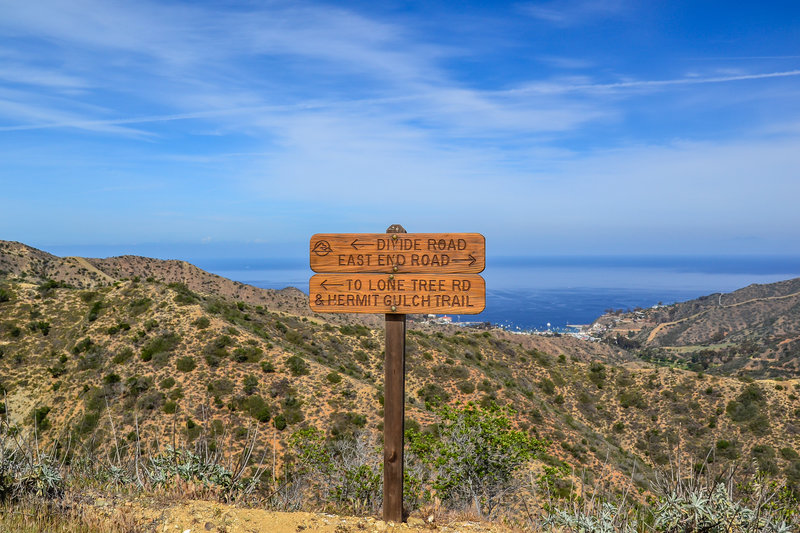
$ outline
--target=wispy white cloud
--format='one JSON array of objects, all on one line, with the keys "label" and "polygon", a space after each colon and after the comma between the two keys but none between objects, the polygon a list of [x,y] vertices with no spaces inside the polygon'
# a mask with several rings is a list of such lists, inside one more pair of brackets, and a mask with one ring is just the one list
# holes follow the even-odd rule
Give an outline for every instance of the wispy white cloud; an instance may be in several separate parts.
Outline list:
[{"label": "wispy white cloud", "polygon": [[544,2],[528,3],[520,6],[521,10],[528,15],[555,25],[564,27],[582,24],[597,19],[618,15],[626,9],[628,3],[623,0],[561,0]]},{"label": "wispy white cloud", "polygon": [[530,93],[553,94],[575,92],[599,92],[632,89],[664,88],[673,86],[711,84],[725,83],[741,81],[800,76],[800,70],[791,70],[778,72],[705,77],[697,75],[681,78],[662,80],[635,80],[610,83],[581,83],[559,82],[540,82],[507,91],[509,93]]}]

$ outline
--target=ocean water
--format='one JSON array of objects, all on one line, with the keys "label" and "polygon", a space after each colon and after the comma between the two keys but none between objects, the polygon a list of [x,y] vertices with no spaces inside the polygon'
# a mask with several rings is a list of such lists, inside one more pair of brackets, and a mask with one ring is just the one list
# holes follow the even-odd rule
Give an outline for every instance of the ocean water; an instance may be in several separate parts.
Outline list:
[{"label": "ocean water", "polygon": [[[514,330],[563,330],[568,325],[589,324],[608,309],[629,309],[683,301],[718,292],[729,292],[754,283],[769,283],[800,276],[800,257],[759,256],[755,257],[689,257],[681,256],[659,257],[616,256],[602,257],[488,258],[486,270],[482,274],[486,281],[487,303],[485,311],[477,315],[454,315],[454,321],[487,321]],[[311,271],[304,260],[222,259],[202,259],[195,262],[199,267],[227,278],[265,288],[278,289],[290,286],[296,287],[307,293]]]}]

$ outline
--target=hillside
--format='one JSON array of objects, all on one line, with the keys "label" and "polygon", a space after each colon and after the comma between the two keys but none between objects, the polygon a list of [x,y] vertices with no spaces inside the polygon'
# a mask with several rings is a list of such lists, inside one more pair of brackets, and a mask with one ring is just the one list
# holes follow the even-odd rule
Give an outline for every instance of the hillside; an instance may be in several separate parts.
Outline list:
[{"label": "hillside", "polygon": [[722,374],[745,375],[756,377],[800,377],[800,278],[770,284],[749,286],[730,293],[718,293],[685,302],[627,313],[608,314],[598,319],[592,327],[604,336],[633,351],[646,360],[682,362],[689,368]]},{"label": "hillside", "polygon": [[[376,447],[382,425],[383,331],[362,322],[331,322],[335,315],[316,315],[307,310],[307,299],[299,290],[266,291],[220,278],[183,262],[130,257],[106,259],[59,258],[17,243],[0,242],[0,390],[7,429],[64,455],[64,460],[137,465],[140,456],[155,457],[172,449],[188,449],[217,458],[233,469],[245,453],[242,472],[266,471],[263,489],[267,495],[295,459],[291,435],[304,428],[318,428],[327,439],[351,439],[360,434]],[[617,346],[565,337],[540,337],[454,327],[413,326],[409,326],[407,352],[407,426],[437,434],[441,406],[472,402],[487,408],[494,404],[513,407],[512,427],[549,443],[530,467],[535,474],[523,479],[518,495],[530,494],[533,507],[543,482],[556,498],[587,492],[614,496],[632,488],[641,502],[651,492],[654,471],[681,457],[693,463],[711,454],[717,468],[741,462],[745,469],[754,467],[800,490],[800,381],[747,380],[650,365]],[[348,502],[350,512],[369,510]],[[379,465],[378,451],[368,459]]]}]

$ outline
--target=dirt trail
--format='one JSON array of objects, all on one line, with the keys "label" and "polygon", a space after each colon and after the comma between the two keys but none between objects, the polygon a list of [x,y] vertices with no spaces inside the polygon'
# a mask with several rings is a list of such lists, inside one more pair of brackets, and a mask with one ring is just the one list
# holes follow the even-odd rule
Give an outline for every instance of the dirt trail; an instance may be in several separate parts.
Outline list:
[{"label": "dirt trail", "polygon": [[66,257],[64,260],[73,261],[83,268],[90,272],[94,273],[104,280],[110,283],[117,281],[116,279],[103,272],[92,265],[85,259],[81,257]]},{"label": "dirt trail", "polygon": [[752,299],[732,304],[724,305],[721,304],[721,295],[720,298],[720,306],[709,308],[688,317],[675,321],[660,324],[649,333],[647,340],[648,343],[652,341],[662,329],[675,325],[702,315],[714,309],[723,308],[731,308],[756,302],[785,299],[797,296],[800,296],[800,292],[780,296],[757,298]]},{"label": "dirt trail", "polygon": [[167,506],[147,505],[142,502],[119,502],[115,504],[101,498],[94,501],[94,507],[106,520],[132,522],[144,527],[144,531],[162,533],[206,533],[295,533],[299,532],[340,533],[384,532],[389,533],[429,533],[433,529],[446,533],[512,533],[516,530],[501,525],[475,521],[433,522],[417,517],[410,517],[407,523],[397,524],[370,517],[341,516],[323,513],[293,512],[279,512],[256,508],[242,508],[227,504],[197,500],[180,501]]}]

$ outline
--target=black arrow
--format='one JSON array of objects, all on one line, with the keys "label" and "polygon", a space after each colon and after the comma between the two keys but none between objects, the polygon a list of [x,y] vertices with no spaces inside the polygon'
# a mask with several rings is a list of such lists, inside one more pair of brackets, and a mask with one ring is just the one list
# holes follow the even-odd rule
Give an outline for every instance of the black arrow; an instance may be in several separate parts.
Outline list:
[{"label": "black arrow", "polygon": [[321,287],[327,291],[328,290],[329,290],[327,285],[334,286],[341,286],[344,284],[333,284],[328,282],[328,280],[323,280],[320,284]]},{"label": "black arrow", "polygon": [[364,246],[370,246],[370,244],[362,243],[358,243],[358,239],[354,239],[354,240],[351,244],[351,245],[354,249],[359,250],[359,247]]},{"label": "black arrow", "polygon": [[472,266],[477,260],[475,257],[470,254],[468,256],[469,259],[454,259],[451,261],[456,262],[469,262],[468,266]]}]

